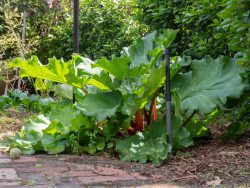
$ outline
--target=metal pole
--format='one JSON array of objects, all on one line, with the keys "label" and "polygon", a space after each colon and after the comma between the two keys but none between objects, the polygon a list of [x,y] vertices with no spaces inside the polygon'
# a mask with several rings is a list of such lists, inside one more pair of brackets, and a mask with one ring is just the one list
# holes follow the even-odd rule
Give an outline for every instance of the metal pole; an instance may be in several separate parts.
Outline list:
[{"label": "metal pole", "polygon": [[[73,16],[74,20],[73,27],[73,52],[75,53],[79,53],[79,0],[74,0]],[[73,94],[73,103],[77,102],[76,101],[76,99],[74,93]]]},{"label": "metal pole", "polygon": [[170,59],[169,50],[167,49],[165,50],[166,64],[166,81],[165,85],[166,89],[165,95],[166,99],[166,123],[168,135],[168,144],[172,145],[172,135],[171,118],[171,100],[170,83]]},{"label": "metal pole", "polygon": [[[27,18],[27,8],[28,4],[27,1],[24,1],[24,6],[23,17],[23,21],[22,36],[21,40],[20,55],[21,58],[24,59],[25,47],[26,34],[27,24],[26,22]],[[19,76],[18,82],[18,86],[17,86],[20,91],[21,89],[21,84],[22,80]],[[19,72],[19,67],[18,69],[18,73],[16,74],[20,75]]]},{"label": "metal pole", "polygon": [[79,0],[74,0],[74,5],[73,14],[74,18],[73,33],[73,47],[74,53],[79,53]]}]

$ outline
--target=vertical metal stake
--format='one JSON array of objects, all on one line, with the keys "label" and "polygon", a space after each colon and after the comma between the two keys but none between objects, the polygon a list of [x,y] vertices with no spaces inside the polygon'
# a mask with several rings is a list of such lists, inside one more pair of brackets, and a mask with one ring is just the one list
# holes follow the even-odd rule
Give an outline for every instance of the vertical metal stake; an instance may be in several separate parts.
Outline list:
[{"label": "vertical metal stake", "polygon": [[168,135],[168,144],[172,145],[172,135],[171,118],[171,100],[170,83],[170,59],[169,50],[167,49],[165,50],[166,64],[166,81],[165,85],[166,89],[165,98],[166,96],[166,123]]},{"label": "vertical metal stake", "polygon": [[[74,53],[79,53],[79,0],[74,0],[73,17],[74,17],[73,30],[73,49]],[[73,91],[73,103],[75,103],[76,99]]]},{"label": "vertical metal stake", "polygon": [[79,53],[79,0],[74,0],[74,7],[73,12],[74,12],[73,14],[74,18],[73,33],[73,47],[74,53]]}]

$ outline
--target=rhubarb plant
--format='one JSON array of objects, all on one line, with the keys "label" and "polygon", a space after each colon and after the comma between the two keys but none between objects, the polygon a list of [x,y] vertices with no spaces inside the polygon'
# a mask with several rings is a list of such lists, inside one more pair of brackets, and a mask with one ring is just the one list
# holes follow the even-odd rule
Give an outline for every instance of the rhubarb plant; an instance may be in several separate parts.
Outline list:
[{"label": "rhubarb plant", "polygon": [[[170,29],[161,34],[154,32],[136,41],[129,47],[123,50],[120,57],[114,57],[109,60],[104,57],[95,61],[74,54],[71,61],[65,62],[51,58],[48,65],[42,65],[35,56],[28,60],[14,59],[9,66],[21,68],[21,76],[30,76],[41,79],[45,79],[69,85],[74,87],[77,102],[69,108],[54,110],[46,116],[50,122],[37,139],[28,144],[34,151],[39,149],[51,153],[49,148],[57,147],[56,153],[61,152],[67,148],[70,135],[74,134],[73,138],[79,137],[79,143],[91,154],[106,147],[107,143],[116,141],[116,149],[119,153],[122,160],[145,162],[150,161],[156,164],[161,163],[172,149],[184,148],[192,145],[192,135],[192,129],[195,125],[192,121],[193,114],[205,115],[210,114],[216,109],[222,109],[228,97],[239,97],[245,87],[241,77],[242,69],[236,64],[234,59],[223,57],[215,59],[209,57],[199,60],[193,60],[187,57],[176,57],[171,59],[171,89],[173,97],[173,146],[167,144],[167,136],[164,117],[157,117],[156,106],[156,99],[159,91],[164,87],[165,79],[165,67],[163,51],[169,46],[178,32]],[[16,143],[21,143],[22,138],[25,145],[16,145],[27,149],[27,143],[34,138],[30,136],[35,130],[29,132],[24,129],[23,133],[17,137]],[[117,138],[116,135],[122,135],[126,129],[131,136],[124,138]],[[28,124],[32,129],[37,127]],[[63,116],[70,113],[70,117]],[[90,124],[89,128],[84,127]]]}]

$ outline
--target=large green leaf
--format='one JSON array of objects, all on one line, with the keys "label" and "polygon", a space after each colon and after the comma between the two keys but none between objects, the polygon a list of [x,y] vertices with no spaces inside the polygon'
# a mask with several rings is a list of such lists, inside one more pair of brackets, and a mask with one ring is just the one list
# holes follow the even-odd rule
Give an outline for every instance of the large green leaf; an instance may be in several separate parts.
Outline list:
[{"label": "large green leaf", "polygon": [[130,122],[131,120],[130,116],[122,114],[123,113],[116,113],[115,116],[111,117],[108,121],[107,125],[104,127],[103,131],[104,135],[108,138],[112,138],[112,137],[116,136],[119,131],[127,130],[130,126]]},{"label": "large green leaf", "polygon": [[207,57],[201,60],[193,60],[191,63],[191,71],[187,73],[178,74],[172,81],[172,88],[176,93],[180,100],[180,108],[182,115],[187,116],[193,113],[194,109],[195,110],[202,114],[206,114],[212,112],[217,106],[221,106],[226,103],[227,97],[239,97],[245,87],[245,85],[242,81],[240,74],[242,71],[239,66],[235,63],[233,59],[222,56],[216,59],[212,59],[211,57]]},{"label": "large green leaf", "polygon": [[162,55],[165,48],[169,46],[174,39],[178,31],[172,30],[167,30],[161,35],[155,32],[149,34],[144,37],[137,40],[129,47],[124,49],[123,55],[120,57],[116,57],[109,61],[105,58],[98,60],[96,64],[93,65],[93,67],[99,67],[110,74],[121,80],[123,80],[128,77],[133,77],[133,78],[137,77],[141,75],[147,74],[150,69],[153,68],[156,63]]},{"label": "large green leaf", "polygon": [[137,39],[134,43],[134,44],[130,46],[127,50],[128,57],[129,56],[132,60],[131,67],[136,67],[143,64],[147,64],[149,61],[148,52],[153,50],[154,46],[154,44],[153,42],[155,38],[156,34],[156,32],[153,32],[142,38]]},{"label": "large green leaf", "polygon": [[117,78],[121,79],[122,80],[126,77],[128,76],[129,71],[129,67],[128,67],[130,62],[130,58],[129,58],[125,56],[123,57],[116,57],[109,61],[105,58],[99,59],[95,65],[94,63],[94,67],[99,67],[103,69],[105,71],[109,73]]},{"label": "large green leaf", "polygon": [[59,95],[65,97],[69,99],[73,99],[73,87],[69,85],[65,84],[56,84],[58,85],[54,86],[53,90],[55,95]]},{"label": "large green leaf", "polygon": [[55,129],[56,133],[64,134],[68,134],[71,130],[72,122],[77,116],[79,112],[72,106],[74,105],[61,106],[63,105],[55,105],[48,116],[51,122],[53,122],[54,123],[50,125],[46,131],[48,132],[50,129],[50,132],[52,131],[51,129]]},{"label": "large green leaf", "polygon": [[184,127],[182,126],[182,122],[179,118],[174,116],[172,119],[172,132],[173,148],[175,149],[179,149],[186,148],[192,145],[193,143],[192,137],[190,132]]},{"label": "large green leaf", "polygon": [[[155,164],[159,164],[165,159],[172,148],[167,142],[166,118],[161,120],[154,121],[149,127],[147,127],[143,133],[140,132],[133,136],[128,137],[124,139],[117,140],[116,150],[119,152],[121,160],[130,161],[138,161],[144,163],[151,160]],[[173,148],[178,149],[187,147],[193,144],[192,138],[190,133],[186,128],[181,126],[181,121],[179,118],[173,117],[172,125],[173,137]]]},{"label": "large green leaf", "polygon": [[104,120],[107,117],[109,117],[115,114],[117,110],[121,103],[122,99],[121,93],[117,91],[113,91],[111,92],[102,92],[94,94],[90,94],[86,96],[83,100],[78,103],[77,107],[82,110],[84,114],[91,116],[95,116],[96,117],[98,121]]},{"label": "large green leaf", "polygon": [[39,115],[36,119],[32,120],[30,120],[26,123],[22,129],[24,136],[27,134],[28,135],[32,135],[37,140],[41,139],[43,136],[43,131],[48,128],[51,122],[48,117],[46,117],[43,115]]},{"label": "large green leaf", "polygon": [[41,64],[36,56],[32,56],[30,59],[26,60],[22,60],[21,58],[17,58],[10,62],[9,65],[11,67],[17,67],[21,69],[20,72],[21,77],[25,77],[29,76],[37,78],[45,79],[61,83],[63,83],[74,86],[75,87],[81,88],[86,85],[88,80],[86,76],[84,75],[77,74],[77,70],[75,67],[75,59],[73,55],[73,60],[66,62],[61,61],[54,58],[49,59],[49,63],[47,65],[43,65]]},{"label": "large green leaf", "polygon": [[13,139],[11,145],[10,143],[10,148],[12,148],[16,147],[20,149],[23,155],[24,154],[30,155],[35,153],[35,150],[34,150],[32,141],[28,140],[24,140],[26,139],[20,137],[19,135],[15,135],[15,137]]},{"label": "large green leaf", "polygon": [[132,114],[136,112],[139,109],[143,108],[157,90],[157,89],[163,85],[165,78],[165,64],[161,64],[163,65],[159,67],[151,70],[147,76],[140,79],[139,78],[122,83],[121,87],[119,89],[125,96],[124,95],[124,100],[122,108],[123,113],[128,114]]},{"label": "large green leaf", "polygon": [[55,135],[47,134],[46,135],[45,134],[41,140],[41,143],[43,147],[43,150],[47,152],[49,154],[57,154],[63,152],[65,150],[65,146],[67,142],[64,140],[60,134]]},{"label": "large green leaf", "polygon": [[[170,29],[166,29],[162,34],[160,34],[156,32],[151,33],[142,38],[137,39],[131,46],[124,50],[127,54],[132,60],[131,64],[130,65],[131,68],[136,67],[143,65],[150,64],[154,64],[158,61],[164,50],[164,49],[168,48],[174,39],[178,31]],[[149,66],[152,67],[152,65]]]},{"label": "large green leaf", "polygon": [[95,128],[95,123],[93,120],[92,122],[90,118],[86,116],[81,113],[79,114],[75,117],[75,118],[71,120],[72,125],[71,128],[72,133],[73,131],[77,133],[82,129],[88,129]]},{"label": "large green leaf", "polygon": [[108,73],[107,73],[103,71],[99,74],[96,74],[91,77],[88,82],[89,85],[92,85],[102,90],[111,90],[116,88],[116,84],[113,82]]},{"label": "large green leaf", "polygon": [[133,136],[127,137],[128,138],[118,140],[116,145],[116,149],[119,153],[120,159],[126,161],[138,161],[142,163],[146,163],[147,161],[151,161],[155,164],[159,164],[166,158],[168,154],[171,150],[171,146],[167,144],[167,137],[166,130],[165,126],[161,126],[161,123],[158,121],[154,123],[147,129],[142,133],[140,132]]},{"label": "large green leaf", "polygon": [[163,31],[163,33],[156,38],[156,42],[159,47],[160,45],[165,49],[169,47],[176,37],[176,36],[178,32],[178,30],[167,29]]}]

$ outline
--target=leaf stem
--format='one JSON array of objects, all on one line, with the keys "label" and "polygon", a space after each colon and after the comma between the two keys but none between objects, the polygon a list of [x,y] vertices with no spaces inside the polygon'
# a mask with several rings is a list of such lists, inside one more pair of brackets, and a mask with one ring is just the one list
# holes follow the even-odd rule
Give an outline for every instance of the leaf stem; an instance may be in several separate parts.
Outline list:
[{"label": "leaf stem", "polygon": [[150,106],[149,115],[149,119],[150,125],[152,122],[152,115],[154,108],[154,106],[156,98],[158,95],[159,87],[155,92],[152,98]]}]

